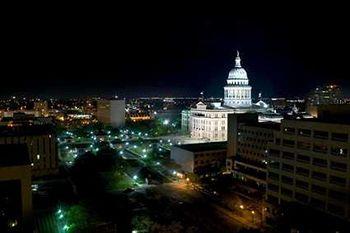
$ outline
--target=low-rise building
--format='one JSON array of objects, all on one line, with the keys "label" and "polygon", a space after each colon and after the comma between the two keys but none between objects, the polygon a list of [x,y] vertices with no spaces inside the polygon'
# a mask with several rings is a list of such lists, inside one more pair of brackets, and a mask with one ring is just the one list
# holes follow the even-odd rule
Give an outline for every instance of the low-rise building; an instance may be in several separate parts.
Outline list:
[{"label": "low-rise building", "polygon": [[171,150],[171,157],[177,164],[181,165],[183,171],[187,173],[192,173],[200,175],[214,175],[221,171],[225,167],[225,163],[227,151],[227,147],[226,142],[213,142],[211,143],[206,143],[190,144],[173,146]]},{"label": "low-rise building", "polygon": [[31,184],[31,169],[28,152],[26,145],[22,144],[20,145],[0,145],[0,220],[0,232],[31,232],[32,228],[32,207]]}]

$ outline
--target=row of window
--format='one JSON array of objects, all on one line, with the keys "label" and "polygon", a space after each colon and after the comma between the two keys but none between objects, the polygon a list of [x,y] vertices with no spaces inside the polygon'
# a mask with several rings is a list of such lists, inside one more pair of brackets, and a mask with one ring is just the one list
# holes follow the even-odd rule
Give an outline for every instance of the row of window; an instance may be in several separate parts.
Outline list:
[{"label": "row of window", "polygon": [[[347,183],[347,182],[346,178],[332,175],[328,175],[324,173],[315,171],[312,171],[311,174],[312,179],[320,181],[327,182],[328,179],[330,184],[333,184],[342,187],[346,187]],[[291,185],[294,185],[294,178],[285,175],[281,175],[281,176],[277,173],[276,173],[269,171],[269,173],[268,177],[273,180],[278,181],[282,180],[280,181],[283,183]],[[310,170],[308,169],[303,168],[299,167],[296,167],[295,174],[301,176],[310,178]],[[286,168],[281,170],[289,171],[293,174],[294,170],[295,169],[291,170],[293,166],[289,167],[284,167]]]},{"label": "row of window", "polygon": [[[312,163],[311,161],[311,157],[307,156],[308,155],[297,154],[297,161],[301,163],[310,164],[310,163],[315,166],[326,168],[328,168],[328,164],[330,169],[338,171],[345,172],[348,170],[348,165],[345,163],[333,161],[329,161],[329,162],[325,159],[316,158],[312,158]],[[285,152],[282,152],[282,158],[285,159],[293,161],[295,161],[295,157],[293,153],[287,152],[283,151]]]},{"label": "row of window", "polygon": [[[346,148],[341,147],[337,146],[331,146],[330,148],[330,152],[329,154],[336,157],[341,157],[346,158],[348,155],[348,149]],[[313,151],[315,152],[328,154],[328,147],[326,146],[322,146],[322,147],[317,144],[314,144],[314,148]],[[274,157],[280,157],[280,151],[275,149],[270,149],[270,153],[269,154]]]},{"label": "row of window", "polygon": [[[346,133],[330,133],[326,131],[317,130],[313,130],[313,137],[319,139],[329,139],[329,135],[331,135],[331,140],[335,141],[346,142],[348,141],[349,137],[350,136]],[[287,134],[291,134],[295,135],[297,132],[297,135],[307,137],[311,137],[312,135],[312,130],[308,129],[297,129],[290,127],[286,127],[282,130]]]},{"label": "row of window", "polygon": [[[326,204],[326,202],[322,200],[320,200],[314,197],[309,197],[309,196],[299,192],[291,190],[287,188],[281,187],[280,191],[281,195],[291,198],[293,198],[293,197],[298,201],[307,204],[309,204],[314,207],[320,209],[324,210],[326,209],[330,212],[337,215],[344,216],[345,214],[345,207],[331,203]],[[329,190],[329,197],[339,201],[339,196],[342,200],[346,201],[348,197],[349,196],[345,193],[338,192],[333,190]],[[276,204],[278,203],[278,198],[272,195],[268,194],[267,197],[268,201],[273,203]],[[279,193],[279,188],[278,186],[269,184],[267,188],[273,192]],[[322,190],[323,192],[323,187],[313,185],[312,188],[316,193],[316,190]]]}]

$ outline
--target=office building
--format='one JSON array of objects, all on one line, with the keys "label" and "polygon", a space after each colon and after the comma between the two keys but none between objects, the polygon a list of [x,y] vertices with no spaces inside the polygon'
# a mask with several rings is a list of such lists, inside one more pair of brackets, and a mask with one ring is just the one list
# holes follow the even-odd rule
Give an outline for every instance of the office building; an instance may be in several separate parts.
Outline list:
[{"label": "office building", "polygon": [[0,232],[31,232],[32,226],[32,207],[31,184],[31,167],[27,147],[23,144],[18,145],[0,145]]},{"label": "office building", "polygon": [[271,122],[267,122],[261,123],[255,122],[257,123],[252,123],[240,124],[238,127],[238,132],[237,153],[234,157],[234,167],[233,172],[234,176],[242,180],[249,187],[257,189],[261,191],[265,194],[266,188],[267,164],[267,147],[268,143],[273,141],[273,130],[279,130],[280,124]]},{"label": "office building", "polygon": [[308,97],[308,105],[315,105],[334,104],[341,104],[344,102],[342,92],[339,86],[337,85],[324,85],[326,86],[318,87],[311,92]]},{"label": "office building", "polygon": [[226,142],[213,142],[209,143],[190,144],[173,146],[171,150],[171,157],[177,164],[181,165],[183,171],[187,173],[192,173],[200,175],[215,175],[224,169],[227,150]]},{"label": "office building", "polygon": [[113,99],[115,100],[98,100],[97,103],[97,111],[96,116],[97,120],[107,125],[118,128],[119,127],[123,127],[125,124],[125,100],[117,100]]},{"label": "office building", "polygon": [[274,141],[268,145],[269,149],[268,157],[267,202],[278,205],[282,205],[287,202],[297,202],[302,204],[311,206],[317,209],[339,217],[345,219],[350,220],[350,204],[349,200],[350,180],[350,156],[349,158],[350,144],[349,138],[350,132],[350,123],[348,117],[342,118],[338,117],[334,119],[328,118],[296,120],[283,120],[281,124],[281,130],[274,133]]}]

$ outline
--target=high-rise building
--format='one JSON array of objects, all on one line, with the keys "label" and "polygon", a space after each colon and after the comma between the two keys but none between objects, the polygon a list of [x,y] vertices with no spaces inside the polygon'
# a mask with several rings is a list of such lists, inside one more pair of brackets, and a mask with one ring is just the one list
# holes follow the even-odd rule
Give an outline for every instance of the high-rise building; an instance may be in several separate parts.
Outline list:
[{"label": "high-rise building", "polygon": [[38,101],[34,102],[34,110],[36,115],[39,116],[48,116],[48,105],[47,101]]},{"label": "high-rise building", "polygon": [[238,128],[238,134],[237,153],[234,158],[234,167],[233,172],[236,177],[244,181],[247,186],[260,190],[264,195],[266,190],[267,162],[267,147],[268,143],[273,141],[273,130],[279,130],[280,124],[271,122],[256,123],[252,123],[240,124]]},{"label": "high-rise building", "polygon": [[109,125],[113,127],[123,127],[125,124],[125,100],[98,100],[97,105],[97,111],[96,116],[99,121],[107,125]]},{"label": "high-rise building", "polygon": [[318,87],[312,91],[308,97],[308,104],[311,105],[315,105],[334,104],[341,104],[343,103],[343,99],[342,92],[339,86],[337,85],[324,85],[326,86]]},{"label": "high-rise building", "polygon": [[32,207],[31,184],[31,169],[28,152],[26,145],[23,144],[19,145],[0,145],[0,220],[0,232],[32,232]]},{"label": "high-rise building", "polygon": [[236,108],[247,107],[251,107],[252,103],[251,96],[251,91],[252,87],[249,85],[249,81],[246,70],[241,66],[241,61],[238,50],[237,55],[235,59],[235,65],[233,69],[229,73],[227,81],[227,85],[224,88],[224,105],[230,107]]},{"label": "high-rise building", "polygon": [[0,144],[13,144],[17,145],[22,144],[26,144],[28,148],[29,154],[29,158],[31,163],[32,169],[32,177],[40,177],[55,174],[58,172],[58,155],[56,137],[53,130],[51,128],[44,126],[20,126],[18,127],[4,127],[0,128]]},{"label": "high-rise building", "polygon": [[271,203],[279,205],[288,202],[296,202],[311,206],[317,209],[345,219],[350,220],[350,201],[349,197],[350,183],[350,157],[349,153],[350,149],[350,122],[348,117],[329,120],[329,118],[294,120],[282,120],[280,131],[274,133],[274,141],[269,144],[268,162],[267,195],[267,201]]}]

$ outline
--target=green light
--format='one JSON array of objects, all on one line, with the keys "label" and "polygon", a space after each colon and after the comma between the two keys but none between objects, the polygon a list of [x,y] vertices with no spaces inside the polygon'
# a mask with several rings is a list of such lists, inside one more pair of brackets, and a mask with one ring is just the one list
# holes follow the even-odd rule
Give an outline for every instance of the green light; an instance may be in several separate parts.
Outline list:
[{"label": "green light", "polygon": [[61,214],[59,215],[59,219],[61,219],[65,216],[62,214]]}]

